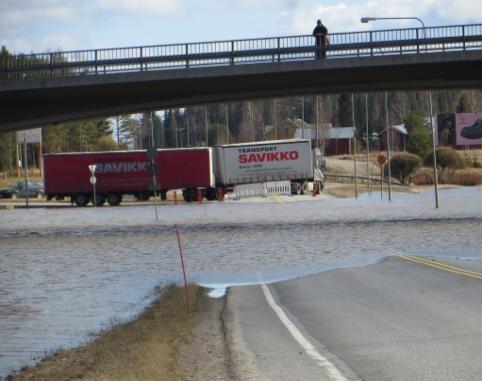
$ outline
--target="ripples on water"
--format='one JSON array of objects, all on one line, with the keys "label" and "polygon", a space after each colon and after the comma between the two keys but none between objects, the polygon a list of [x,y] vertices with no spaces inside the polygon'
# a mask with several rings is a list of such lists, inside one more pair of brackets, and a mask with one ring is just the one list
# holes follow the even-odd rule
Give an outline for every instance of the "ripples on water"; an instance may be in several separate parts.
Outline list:
[{"label": "ripples on water", "polygon": [[482,210],[480,190],[473,188],[466,191],[445,191],[445,206],[439,211],[434,210],[429,195],[397,195],[392,205],[372,198],[357,200],[332,200],[279,204],[272,203],[254,204],[224,204],[164,206],[160,208],[162,223],[153,223],[153,207],[93,208],[59,210],[1,211],[0,250],[0,377],[34,357],[42,356],[46,350],[75,345],[113,319],[126,319],[139,312],[151,300],[155,286],[181,281],[182,277],[176,238],[172,223],[180,223],[189,280],[205,284],[238,284],[280,280],[336,268],[374,263],[386,255],[384,248],[393,247],[413,254],[476,257],[481,255]]}]

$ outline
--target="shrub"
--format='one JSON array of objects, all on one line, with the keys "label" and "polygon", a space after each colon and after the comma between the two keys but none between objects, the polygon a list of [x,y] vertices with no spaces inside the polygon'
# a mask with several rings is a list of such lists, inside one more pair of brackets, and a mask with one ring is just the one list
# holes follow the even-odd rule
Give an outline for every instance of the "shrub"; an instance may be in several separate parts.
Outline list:
[{"label": "shrub", "polygon": [[[390,161],[391,174],[401,182],[399,183],[406,183],[409,177],[415,170],[421,166],[421,158],[415,154],[405,153],[400,153],[393,156]],[[388,170],[386,167],[385,174],[387,174]]]},{"label": "shrub", "polygon": [[[464,168],[464,164],[462,159],[456,150],[446,147],[436,148],[436,154],[437,166],[443,169],[448,168],[453,169],[457,169]],[[433,150],[425,157],[424,164],[427,166],[433,166]]]},{"label": "shrub", "polygon": [[407,151],[417,155],[423,157],[431,150],[432,144],[432,133],[431,126],[427,125],[427,124],[423,115],[416,113],[411,113],[405,120],[405,124],[409,132],[408,140],[407,145]]}]

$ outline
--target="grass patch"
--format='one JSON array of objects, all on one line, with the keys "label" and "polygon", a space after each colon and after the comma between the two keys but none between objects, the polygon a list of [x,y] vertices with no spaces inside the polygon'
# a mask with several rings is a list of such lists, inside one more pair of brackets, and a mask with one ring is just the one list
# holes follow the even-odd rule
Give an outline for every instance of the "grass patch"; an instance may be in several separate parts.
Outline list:
[{"label": "grass patch", "polygon": [[191,340],[191,333],[194,316],[205,308],[202,302],[205,297],[205,290],[199,286],[191,285],[189,289],[191,305],[189,309],[185,306],[183,288],[172,286],[159,290],[159,297],[135,320],[124,324],[120,324],[102,332],[87,344],[81,347],[69,350],[58,350],[43,360],[35,366],[22,369],[19,373],[10,375],[6,380],[13,381],[63,381],[86,380],[109,381],[160,381],[173,381],[179,379],[177,375],[177,363],[180,346]]}]

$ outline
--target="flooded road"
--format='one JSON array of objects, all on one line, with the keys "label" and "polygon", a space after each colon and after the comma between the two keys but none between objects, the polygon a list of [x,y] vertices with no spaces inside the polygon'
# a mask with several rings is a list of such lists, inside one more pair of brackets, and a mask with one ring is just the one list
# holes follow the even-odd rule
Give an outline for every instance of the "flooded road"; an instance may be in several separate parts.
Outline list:
[{"label": "flooded road", "polygon": [[433,194],[395,194],[391,204],[375,195],[354,199],[317,199],[283,203],[250,201],[185,205],[164,205],[159,207],[160,221],[155,222],[153,206],[136,206],[109,208],[6,210],[0,212],[0,377],[53,349],[77,345],[88,338],[89,334],[120,320],[131,318],[151,301],[155,287],[181,281],[182,277],[174,224],[179,223],[189,281],[213,287],[287,279],[337,268],[363,265],[373,263],[388,255],[384,248],[398,248],[410,254],[469,258],[482,258],[482,195],[480,187],[441,191],[441,209],[433,209]]}]

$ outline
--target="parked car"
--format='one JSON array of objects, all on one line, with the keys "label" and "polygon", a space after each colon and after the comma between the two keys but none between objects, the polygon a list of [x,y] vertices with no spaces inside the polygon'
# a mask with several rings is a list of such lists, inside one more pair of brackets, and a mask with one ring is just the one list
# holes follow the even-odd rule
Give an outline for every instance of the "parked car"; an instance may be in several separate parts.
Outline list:
[{"label": "parked car", "polygon": [[[3,189],[0,189],[0,198],[25,198],[27,195],[27,185],[25,181],[20,181],[15,184]],[[28,181],[28,197],[42,197],[44,194],[44,187],[42,183],[33,181]]]}]

